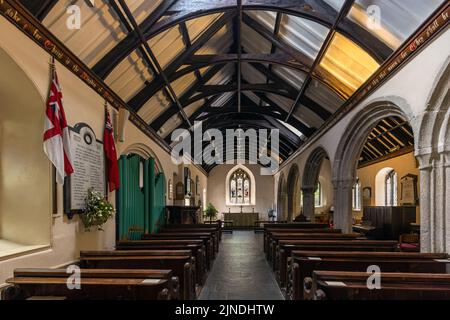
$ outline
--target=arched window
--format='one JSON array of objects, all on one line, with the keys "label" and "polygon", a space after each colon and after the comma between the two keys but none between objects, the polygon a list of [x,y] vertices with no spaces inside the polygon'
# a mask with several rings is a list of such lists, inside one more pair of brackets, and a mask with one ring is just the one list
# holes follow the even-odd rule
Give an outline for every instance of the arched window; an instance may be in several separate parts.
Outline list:
[{"label": "arched window", "polygon": [[191,172],[189,168],[184,168],[184,178],[185,196],[186,196],[190,197],[192,192],[191,187]]},{"label": "arched window", "polygon": [[322,205],[322,187],[320,182],[317,182],[317,184],[314,195],[315,205],[315,207],[321,207]]},{"label": "arched window", "polygon": [[353,210],[358,211],[362,210],[361,209],[361,183],[359,179],[358,177],[352,189],[352,204]]},{"label": "arched window", "polygon": [[230,189],[229,197],[231,204],[251,204],[251,181],[249,175],[245,171],[241,169],[237,169],[237,170],[233,172],[230,178],[229,183],[229,191]]},{"label": "arched window", "polygon": [[388,206],[397,206],[397,173],[393,170],[392,170],[386,175],[385,184],[385,205]]},{"label": "arched window", "polygon": [[195,193],[196,195],[200,195],[200,180],[198,176],[196,176],[195,189]]}]

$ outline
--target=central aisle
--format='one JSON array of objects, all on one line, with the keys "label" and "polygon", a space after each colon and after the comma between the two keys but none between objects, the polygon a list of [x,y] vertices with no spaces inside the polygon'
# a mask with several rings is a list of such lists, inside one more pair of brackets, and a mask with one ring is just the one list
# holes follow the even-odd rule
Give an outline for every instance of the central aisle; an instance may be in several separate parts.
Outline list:
[{"label": "central aisle", "polygon": [[273,274],[265,258],[262,245],[263,243],[263,234],[256,234],[252,231],[234,231],[233,234],[223,233],[219,253],[214,262],[213,267],[208,277],[205,285],[199,297],[200,300],[283,300],[282,294],[277,284]]}]

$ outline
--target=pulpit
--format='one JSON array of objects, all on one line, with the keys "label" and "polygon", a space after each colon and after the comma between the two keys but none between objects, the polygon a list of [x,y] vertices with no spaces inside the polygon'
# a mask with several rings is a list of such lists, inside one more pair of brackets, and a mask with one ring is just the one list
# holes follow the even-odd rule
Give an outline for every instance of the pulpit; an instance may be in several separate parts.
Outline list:
[{"label": "pulpit", "polygon": [[233,221],[233,227],[243,228],[244,227],[249,227],[253,228],[255,226],[255,222],[260,219],[259,218],[259,214],[256,212],[224,212],[223,215],[225,221]]}]

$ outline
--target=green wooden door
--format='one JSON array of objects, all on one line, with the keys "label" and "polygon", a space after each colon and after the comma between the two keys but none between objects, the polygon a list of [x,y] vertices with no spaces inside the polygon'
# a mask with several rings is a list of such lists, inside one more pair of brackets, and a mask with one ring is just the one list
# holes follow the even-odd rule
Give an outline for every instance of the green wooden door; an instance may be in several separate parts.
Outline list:
[{"label": "green wooden door", "polygon": [[145,214],[145,194],[143,189],[140,185],[140,172],[142,169],[143,161],[139,155],[132,155],[130,156],[121,156],[119,163],[119,167],[121,182],[121,186],[118,192],[117,199],[118,231],[119,229],[118,235],[119,239],[128,239],[133,240],[140,239],[145,230],[145,223],[146,219]]},{"label": "green wooden door", "polygon": [[154,199],[155,203],[153,210],[154,218],[155,223],[154,223],[152,231],[157,232],[165,223],[165,207],[166,203],[165,202],[165,177],[163,173],[159,173],[156,177],[155,182],[155,195]]},{"label": "green wooden door", "polygon": [[132,155],[128,156],[121,156],[119,160],[119,166],[121,182],[121,186],[117,194],[117,239],[126,239],[135,240],[140,239],[143,233],[154,232],[158,231],[165,221],[165,179],[163,173],[155,174],[155,160],[152,158],[145,160],[137,155]]}]

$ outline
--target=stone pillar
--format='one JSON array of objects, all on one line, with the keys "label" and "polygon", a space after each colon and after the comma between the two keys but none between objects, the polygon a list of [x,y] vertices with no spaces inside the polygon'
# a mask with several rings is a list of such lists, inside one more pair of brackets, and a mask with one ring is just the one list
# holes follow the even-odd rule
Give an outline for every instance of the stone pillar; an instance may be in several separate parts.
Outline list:
[{"label": "stone pillar", "polygon": [[342,233],[348,233],[352,232],[352,194],[353,180],[333,180],[334,192],[334,214],[333,218],[334,222],[334,227],[337,229],[342,229]]},{"label": "stone pillar", "polygon": [[433,252],[445,252],[445,235],[446,231],[445,218],[445,170],[443,163],[443,155],[439,154],[438,158],[433,161],[433,173],[434,201],[433,209],[432,213],[434,213],[434,222],[433,226],[434,232],[434,248]]},{"label": "stone pillar", "polygon": [[440,253],[445,252],[450,253],[450,187],[450,158],[448,153],[441,153],[434,156],[430,154],[417,156],[420,166],[420,213],[421,235],[421,252],[436,252]]},{"label": "stone pillar", "polygon": [[443,196],[444,202],[444,210],[445,216],[444,221],[445,225],[444,238],[444,250],[446,253],[450,253],[450,152],[445,152],[443,155],[444,167],[444,172],[443,170],[444,177],[443,182],[444,191],[443,189],[444,198]]},{"label": "stone pillar", "polygon": [[432,167],[430,163],[430,159],[431,155],[424,155],[420,156],[416,156],[419,162],[420,178],[419,196],[420,216],[420,224],[421,228],[420,232],[421,236],[420,243],[421,241],[421,252],[432,252],[434,248],[432,237],[432,227],[434,218],[432,214],[431,215],[433,205],[432,204],[432,175],[433,171]]},{"label": "stone pillar", "polygon": [[307,186],[309,187],[302,187],[303,203],[303,215],[304,215],[309,219],[310,219],[314,216],[315,210],[314,187]]}]

